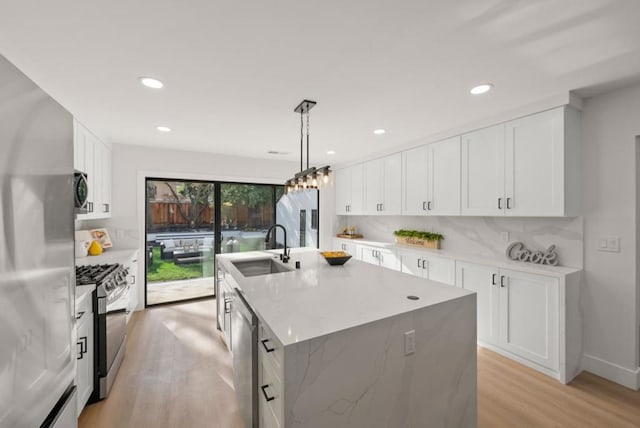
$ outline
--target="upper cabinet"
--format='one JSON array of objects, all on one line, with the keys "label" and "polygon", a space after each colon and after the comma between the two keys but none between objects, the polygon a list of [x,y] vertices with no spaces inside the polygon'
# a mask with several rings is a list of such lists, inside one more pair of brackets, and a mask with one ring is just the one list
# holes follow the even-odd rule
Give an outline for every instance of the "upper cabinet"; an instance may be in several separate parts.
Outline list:
[{"label": "upper cabinet", "polygon": [[74,120],[74,169],[87,173],[88,189],[88,212],[77,216],[78,220],[89,219],[98,219],[111,217],[111,193],[112,165],[112,154],[111,147],[101,141],[78,121]]},{"label": "upper cabinet", "polygon": [[462,215],[513,216],[572,216],[579,214],[578,127],[578,113],[570,108],[561,107],[467,134],[462,136]]},{"label": "upper cabinet", "polygon": [[580,216],[580,192],[579,113],[568,105],[486,128],[365,163],[363,175],[362,164],[336,172],[337,214],[355,214],[378,215],[383,214],[469,216]]},{"label": "upper cabinet", "polygon": [[386,157],[367,162],[364,164],[365,214],[370,215],[399,215],[401,212],[401,190],[402,168],[402,158],[400,152]]},{"label": "upper cabinet", "polygon": [[446,140],[416,148],[402,153],[403,168],[402,183],[402,213],[408,215],[460,215],[460,137],[455,137]]},{"label": "upper cabinet", "polygon": [[363,164],[359,164],[351,167],[337,170],[335,178],[336,186],[336,213],[339,215],[346,215],[363,214],[363,209],[364,198],[363,191],[364,177]]}]

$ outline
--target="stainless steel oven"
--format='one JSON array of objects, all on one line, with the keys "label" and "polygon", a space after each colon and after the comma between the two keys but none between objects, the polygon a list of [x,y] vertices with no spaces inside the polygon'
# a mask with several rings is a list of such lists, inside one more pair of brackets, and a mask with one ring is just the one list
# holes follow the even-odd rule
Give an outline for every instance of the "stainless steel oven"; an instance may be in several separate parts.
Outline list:
[{"label": "stainless steel oven", "polygon": [[96,265],[77,267],[77,281],[82,284],[97,284],[93,295],[95,352],[94,361],[94,389],[89,401],[94,402],[106,397],[110,391],[125,354],[126,344],[126,321],[130,287],[127,281],[128,269],[118,264],[110,265]]}]

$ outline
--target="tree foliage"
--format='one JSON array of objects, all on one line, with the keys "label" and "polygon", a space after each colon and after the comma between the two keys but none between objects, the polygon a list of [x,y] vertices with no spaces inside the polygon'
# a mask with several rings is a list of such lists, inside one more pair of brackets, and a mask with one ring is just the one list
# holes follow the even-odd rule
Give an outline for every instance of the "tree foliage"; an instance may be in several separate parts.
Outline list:
[{"label": "tree foliage", "polygon": [[221,201],[223,205],[247,205],[250,209],[260,205],[271,204],[273,203],[273,187],[269,185],[237,184],[221,184]]}]

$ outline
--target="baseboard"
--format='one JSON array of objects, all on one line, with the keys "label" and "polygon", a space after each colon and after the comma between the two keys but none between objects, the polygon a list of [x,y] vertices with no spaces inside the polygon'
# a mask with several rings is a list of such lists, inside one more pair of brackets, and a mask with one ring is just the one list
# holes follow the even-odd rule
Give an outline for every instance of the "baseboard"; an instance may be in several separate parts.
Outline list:
[{"label": "baseboard", "polygon": [[633,370],[623,367],[602,359],[586,354],[583,355],[582,366],[583,370],[587,371],[634,390],[640,390],[640,368]]}]

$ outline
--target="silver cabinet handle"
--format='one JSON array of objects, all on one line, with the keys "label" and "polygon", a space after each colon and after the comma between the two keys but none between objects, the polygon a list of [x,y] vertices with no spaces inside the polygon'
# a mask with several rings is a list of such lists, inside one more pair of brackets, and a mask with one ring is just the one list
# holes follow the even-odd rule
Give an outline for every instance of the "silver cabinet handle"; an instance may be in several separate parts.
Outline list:
[{"label": "silver cabinet handle", "polygon": [[384,211],[384,205],[382,202],[380,205],[380,211]]},{"label": "silver cabinet handle", "polygon": [[422,269],[426,269],[428,268],[428,264],[426,267],[425,264],[426,260],[423,259],[422,262]]},{"label": "silver cabinet handle", "polygon": [[83,311],[79,311],[77,315],[76,316],[76,320],[80,320],[83,316],[86,313]]},{"label": "silver cabinet handle", "polygon": [[131,280],[132,280],[131,284],[136,284],[136,277],[135,275],[131,275]]},{"label": "silver cabinet handle", "polygon": [[417,260],[417,267],[420,268],[421,266],[421,260],[419,257]]},{"label": "silver cabinet handle", "polygon": [[232,299],[230,298],[225,298],[224,301],[224,309],[225,313],[230,313],[231,311],[231,305]]},{"label": "silver cabinet handle", "polygon": [[498,198],[498,209],[501,210],[502,210],[502,198]]},{"label": "silver cabinet handle", "polygon": [[275,348],[271,348],[266,344],[271,340],[269,339],[262,339],[261,342],[266,352],[269,353],[275,351]]},{"label": "silver cabinet handle", "polygon": [[506,198],[506,207],[507,209],[511,209],[510,203],[511,199],[512,198]]},{"label": "silver cabinet handle", "polygon": [[426,203],[424,200],[422,206],[423,211],[426,211]]},{"label": "silver cabinet handle", "polygon": [[103,212],[108,213],[110,212],[110,205],[106,203],[104,204],[103,205]]},{"label": "silver cabinet handle", "polygon": [[492,275],[492,285],[497,285],[496,280],[497,275],[498,274],[494,273]]},{"label": "silver cabinet handle", "polygon": [[77,341],[77,345],[80,345],[80,353],[77,357],[77,361],[83,359],[84,353],[85,355],[88,351],[87,338],[85,335],[84,337],[80,337],[78,343]]},{"label": "silver cabinet handle", "polygon": [[504,281],[505,277],[504,275],[501,275],[500,281],[500,285],[501,287],[505,287]]},{"label": "silver cabinet handle", "polygon": [[384,259],[383,254],[378,255],[380,256],[380,262],[384,262]]},{"label": "silver cabinet handle", "polygon": [[428,201],[427,204],[427,210],[431,210],[432,209],[431,206],[431,201]]}]

